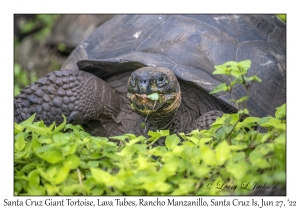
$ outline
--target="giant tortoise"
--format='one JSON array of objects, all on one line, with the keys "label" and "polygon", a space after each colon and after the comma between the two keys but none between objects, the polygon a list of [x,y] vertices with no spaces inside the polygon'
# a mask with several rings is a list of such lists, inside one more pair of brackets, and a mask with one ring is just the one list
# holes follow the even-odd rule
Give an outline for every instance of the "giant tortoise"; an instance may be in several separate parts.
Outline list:
[{"label": "giant tortoise", "polygon": [[[118,15],[103,24],[86,39],[77,46],[61,69],[48,74],[24,89],[15,97],[14,108],[14,119],[16,123],[25,120],[36,112],[36,120],[42,119],[47,124],[54,122],[60,123],[63,119],[62,114],[66,116],[69,123],[82,125],[91,133],[95,135],[108,136],[118,135],[126,133],[143,134],[150,129],[169,129],[173,132],[187,132],[196,128],[202,129],[207,127],[213,120],[224,112],[236,112],[236,106],[229,100],[231,96],[226,92],[216,95],[208,94],[214,87],[227,80],[223,75],[212,75],[215,66],[231,60],[238,61],[249,59],[253,62],[248,75],[257,75],[263,81],[252,86],[247,106],[251,115],[260,117],[268,115],[274,115],[275,108],[286,102],[286,24],[272,15],[187,15]],[[240,87],[235,89],[236,98],[240,98],[246,94],[244,89]],[[148,96],[154,93],[158,95],[160,99],[151,100]],[[145,129],[140,126],[143,121],[147,122]]]}]

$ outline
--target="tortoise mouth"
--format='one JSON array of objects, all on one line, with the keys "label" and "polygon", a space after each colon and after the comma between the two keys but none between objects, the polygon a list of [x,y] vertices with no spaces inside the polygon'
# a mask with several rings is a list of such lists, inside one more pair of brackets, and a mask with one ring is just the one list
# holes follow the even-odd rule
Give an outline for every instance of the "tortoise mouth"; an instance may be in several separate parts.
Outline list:
[{"label": "tortoise mouth", "polygon": [[176,107],[177,110],[177,106],[174,107],[174,104],[179,102],[180,104],[180,92],[173,92],[164,94],[160,93],[153,93],[157,95],[154,96],[156,97],[151,97],[149,96],[154,94],[150,94],[150,95],[134,93],[129,93],[128,91],[127,96],[133,109],[142,115],[147,115],[157,113],[157,114],[166,112],[170,111]]}]

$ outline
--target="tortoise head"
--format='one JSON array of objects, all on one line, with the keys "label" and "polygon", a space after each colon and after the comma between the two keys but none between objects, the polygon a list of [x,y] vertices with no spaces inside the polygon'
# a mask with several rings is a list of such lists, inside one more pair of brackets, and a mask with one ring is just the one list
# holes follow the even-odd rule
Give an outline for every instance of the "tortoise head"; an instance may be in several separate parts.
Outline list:
[{"label": "tortoise head", "polygon": [[154,116],[164,116],[174,114],[178,109],[180,105],[181,101],[181,93],[179,83],[174,73],[170,70],[166,68],[158,67],[143,67],[133,72],[129,78],[127,86],[128,89],[127,96],[134,110],[138,113],[143,116],[149,116],[150,118]]}]

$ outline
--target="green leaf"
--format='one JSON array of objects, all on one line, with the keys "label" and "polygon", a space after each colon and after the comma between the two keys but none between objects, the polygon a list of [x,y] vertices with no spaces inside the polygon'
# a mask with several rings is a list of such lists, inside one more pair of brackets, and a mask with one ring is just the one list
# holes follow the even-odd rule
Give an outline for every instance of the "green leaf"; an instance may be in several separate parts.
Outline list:
[{"label": "green leaf", "polygon": [[101,169],[95,168],[91,168],[90,171],[91,169],[92,176],[96,181],[96,182],[100,184],[104,184],[109,186],[112,179],[112,176],[107,172]]},{"label": "green leaf", "polygon": [[249,155],[249,159],[252,165],[257,166],[257,167],[262,169],[269,168],[270,166],[270,165],[266,160],[262,153],[259,151],[257,151],[256,149],[252,151]]},{"label": "green leaf", "polygon": [[226,66],[238,66],[238,63],[235,61],[228,61],[223,64],[221,65]]},{"label": "green leaf", "polygon": [[[231,75],[237,78],[241,77],[243,75],[247,74],[247,71],[243,69],[235,69],[231,71]],[[236,82],[237,82],[237,80],[233,81]]]},{"label": "green leaf", "polygon": [[32,188],[38,188],[39,184],[40,184],[40,180],[39,173],[37,170],[34,170],[30,172],[28,176],[29,186]]},{"label": "green leaf", "polygon": [[278,119],[281,119],[286,117],[286,103],[281,106],[277,108],[276,109],[275,117]]},{"label": "green leaf", "polygon": [[18,137],[16,141],[15,142],[15,147],[17,151],[20,151],[24,149],[26,144],[25,145],[24,133],[21,133]]},{"label": "green leaf", "polygon": [[41,153],[36,153],[40,158],[52,164],[59,162],[63,160],[63,156],[61,152],[60,151],[56,149],[51,149],[53,150],[48,150],[47,152]]},{"label": "green leaf", "polygon": [[249,99],[249,96],[244,96],[242,97],[235,102],[240,103]]},{"label": "green leaf", "polygon": [[160,133],[162,137],[165,136],[169,136],[170,135],[170,131],[168,130],[159,130],[159,134]]},{"label": "green leaf", "polygon": [[238,180],[242,180],[244,178],[248,171],[249,166],[248,165],[245,161],[241,161],[237,163],[231,162],[230,161],[227,165],[226,163],[226,169],[234,178]]},{"label": "green leaf", "polygon": [[201,145],[200,150],[202,157],[203,160],[206,165],[217,165],[217,164],[216,160],[215,155],[212,149],[205,145]]},{"label": "green leaf", "polygon": [[281,122],[281,120],[271,117],[263,117],[265,118],[261,118],[258,122],[259,125],[263,127],[272,127],[282,130],[286,130],[286,124]]},{"label": "green leaf", "polygon": [[151,94],[146,96],[151,100],[155,101],[159,100],[160,97],[158,93],[153,93]]},{"label": "green leaf", "polygon": [[39,186],[36,188],[32,188],[28,187],[28,195],[32,195],[41,196],[46,194],[46,192],[45,187],[40,185],[41,186]]},{"label": "green leaf", "polygon": [[46,190],[48,195],[57,195],[59,192],[59,187],[51,185],[47,183],[45,185]]},{"label": "green leaf", "polygon": [[27,129],[38,134],[45,136],[49,136],[51,132],[49,128],[45,127],[40,127],[36,125],[34,125],[28,122],[23,122],[22,125],[23,126]]},{"label": "green leaf", "polygon": [[227,83],[222,83],[220,84],[214,88],[211,92],[208,93],[211,94],[212,94],[220,92],[229,90],[230,87],[225,84]]},{"label": "green leaf", "polygon": [[35,119],[36,113],[33,114],[33,115],[26,120],[19,124],[22,124],[20,125],[31,123],[29,124],[33,123],[34,119]]},{"label": "green leaf", "polygon": [[219,165],[223,165],[228,158],[229,158],[230,152],[230,148],[226,140],[223,141],[217,145],[216,149],[215,150],[215,154],[216,160],[218,164]]},{"label": "green leaf", "polygon": [[216,70],[211,74],[215,74],[213,75],[218,74],[230,75],[230,68],[225,67],[227,66],[221,65],[219,66],[215,66],[215,68]]},{"label": "green leaf", "polygon": [[245,60],[238,62],[238,67],[244,70],[249,70],[247,69],[251,68],[251,60]]},{"label": "green leaf", "polygon": [[246,156],[245,153],[246,152],[238,152],[233,154],[232,154],[230,159],[232,162],[236,162],[244,160]]},{"label": "green leaf", "polygon": [[166,146],[169,150],[172,149],[177,146],[180,141],[180,139],[176,134],[172,134],[172,135],[166,137],[165,144]]},{"label": "green leaf", "polygon": [[52,135],[52,138],[57,148],[58,147],[59,147],[66,144],[67,142],[68,144],[69,138],[68,140],[67,136],[60,132],[57,132],[59,133],[54,133],[56,134]]},{"label": "green leaf", "polygon": [[69,164],[66,164],[60,168],[57,173],[54,177],[54,182],[56,185],[62,183],[68,176],[70,171],[70,167]]},{"label": "green leaf", "polygon": [[14,184],[14,191],[19,193],[19,191],[20,193],[23,187],[23,185],[25,181],[23,180],[18,180],[20,181],[15,181]]},{"label": "green leaf", "polygon": [[254,117],[246,117],[243,121],[242,123],[244,127],[251,128],[256,122],[260,120],[260,118]]},{"label": "green leaf", "polygon": [[65,158],[64,163],[64,164],[68,164],[69,165],[70,169],[75,169],[79,167],[80,163],[80,158],[73,154],[71,155],[69,155]]},{"label": "green leaf", "polygon": [[247,77],[245,76],[244,78],[246,82],[252,81],[261,82],[263,81],[257,76],[255,75],[253,76]]},{"label": "green leaf", "polygon": [[241,150],[247,148],[248,147],[247,144],[239,144],[235,145],[231,145],[229,146],[230,148],[230,150],[235,151]]},{"label": "green leaf", "polygon": [[207,176],[211,170],[210,168],[205,166],[201,166],[194,164],[193,167],[193,172],[194,172],[196,177],[201,178],[203,178],[207,177]]}]

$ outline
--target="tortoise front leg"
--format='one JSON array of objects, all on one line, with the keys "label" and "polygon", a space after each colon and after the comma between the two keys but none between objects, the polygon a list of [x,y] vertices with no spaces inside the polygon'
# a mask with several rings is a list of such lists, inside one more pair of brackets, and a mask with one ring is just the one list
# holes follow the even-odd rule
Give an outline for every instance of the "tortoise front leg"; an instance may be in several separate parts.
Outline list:
[{"label": "tortoise front leg", "polygon": [[92,74],[78,70],[60,70],[48,74],[32,84],[23,89],[20,94],[15,97],[14,104],[14,121],[18,123],[25,120],[35,113],[37,114],[35,120],[43,120],[48,125],[54,122],[59,123],[63,122],[62,113],[67,117],[68,123],[81,125],[93,120],[99,120],[105,118],[113,118],[120,112],[120,97],[106,82]]},{"label": "tortoise front leg", "polygon": [[209,129],[211,124],[215,122],[216,118],[221,117],[224,113],[222,111],[216,110],[211,110],[213,111],[206,112],[206,113],[202,115],[194,121],[188,132],[188,133],[192,131],[197,129],[202,130],[207,130]]}]

